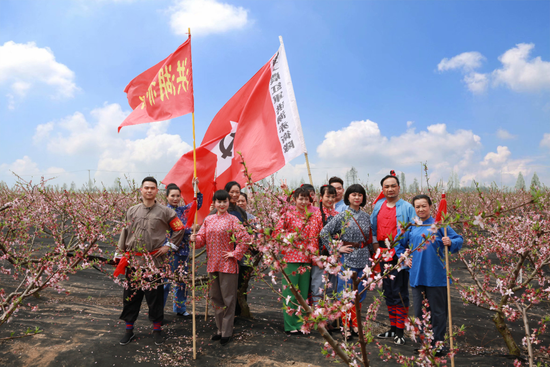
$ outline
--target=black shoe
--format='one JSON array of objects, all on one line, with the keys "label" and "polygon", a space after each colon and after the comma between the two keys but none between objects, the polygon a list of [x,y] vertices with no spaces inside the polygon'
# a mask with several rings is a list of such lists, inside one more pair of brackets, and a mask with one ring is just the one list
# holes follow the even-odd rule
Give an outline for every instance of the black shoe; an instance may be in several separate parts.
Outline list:
[{"label": "black shoe", "polygon": [[394,332],[390,330],[383,333],[378,334],[377,337],[377,338],[384,339],[395,338],[396,335],[395,332]]},{"label": "black shoe", "polygon": [[231,339],[231,337],[221,337],[220,342],[221,345],[225,345],[225,344],[229,343],[229,342]]},{"label": "black shoe", "polygon": [[193,315],[190,314],[186,311],[182,313],[180,312],[178,312],[177,315],[179,317],[185,318],[189,318]]},{"label": "black shoe", "polygon": [[156,345],[162,345],[164,342],[164,338],[162,335],[162,331],[153,330],[153,339]]},{"label": "black shoe", "polygon": [[293,336],[300,336],[305,335],[299,330],[295,331],[288,331],[284,332],[288,335]]},{"label": "black shoe", "polygon": [[135,335],[133,332],[133,329],[128,329],[130,330],[126,330],[126,334],[124,336],[120,341],[120,345],[126,345],[129,343],[134,339]]},{"label": "black shoe", "polygon": [[436,350],[435,355],[437,357],[441,357],[446,356],[449,351],[446,347],[441,347]]},{"label": "black shoe", "polygon": [[220,334],[214,334],[213,336],[212,334],[211,340],[213,341],[217,341],[223,338],[222,337]]}]

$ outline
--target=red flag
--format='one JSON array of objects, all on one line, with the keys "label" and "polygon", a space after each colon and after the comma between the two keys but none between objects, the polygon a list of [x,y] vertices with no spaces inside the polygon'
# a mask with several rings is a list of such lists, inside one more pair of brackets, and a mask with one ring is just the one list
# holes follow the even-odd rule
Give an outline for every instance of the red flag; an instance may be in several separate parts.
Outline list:
[{"label": "red flag", "polygon": [[380,193],[374,201],[372,205],[374,206],[377,202],[378,201],[384,198],[385,198],[385,196],[382,190]]},{"label": "red flag", "polygon": [[194,105],[191,58],[191,36],[173,53],[165,59],[136,77],[125,87],[129,104],[133,108],[133,112],[127,117],[119,127],[118,132],[124,126],[134,125],[156,121],[162,121],[177,117],[194,111]]},{"label": "red flag", "polygon": [[186,223],[185,228],[190,228],[194,221],[195,215],[196,215],[197,205],[197,198],[195,197],[191,206],[188,210],[188,212],[186,218]]},{"label": "red flag", "polygon": [[[222,187],[229,181],[238,181],[242,186],[246,182],[237,152],[241,152],[254,182],[262,179],[274,173],[295,157],[306,152],[296,103],[284,47],[281,45],[277,53],[221,108],[212,121],[197,152],[197,176],[201,183],[205,202],[199,212],[199,220],[203,219],[208,213],[214,190],[214,181]],[[192,178],[193,172],[192,152],[187,152],[175,165],[162,182],[166,184],[175,183],[181,188],[184,199],[188,202],[193,198]]]},{"label": "red flag", "polygon": [[438,210],[435,221],[438,222],[439,222],[442,220],[442,216],[443,214],[447,214],[447,203],[445,194],[442,194],[442,198],[438,206]]}]

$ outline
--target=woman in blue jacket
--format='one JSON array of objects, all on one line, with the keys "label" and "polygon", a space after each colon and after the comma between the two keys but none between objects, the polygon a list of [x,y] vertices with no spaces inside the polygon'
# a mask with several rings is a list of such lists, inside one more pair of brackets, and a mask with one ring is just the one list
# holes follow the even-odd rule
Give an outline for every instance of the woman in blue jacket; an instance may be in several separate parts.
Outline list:
[{"label": "woman in blue jacket", "polygon": [[[448,314],[445,251],[444,246],[448,247],[450,253],[456,253],[462,248],[463,238],[451,228],[447,226],[447,236],[445,236],[444,229],[440,228],[436,231],[435,241],[428,243],[424,243],[423,248],[413,252],[412,257],[412,265],[409,271],[410,277],[410,284],[413,296],[414,314],[416,318],[422,319],[423,299],[428,300],[434,334],[433,345],[438,341],[444,341]],[[412,200],[412,204],[423,225],[433,225],[435,221],[431,214],[432,200],[426,195],[417,195]],[[434,233],[430,226],[412,226],[409,237],[409,245],[412,251],[417,249],[425,239]]]}]

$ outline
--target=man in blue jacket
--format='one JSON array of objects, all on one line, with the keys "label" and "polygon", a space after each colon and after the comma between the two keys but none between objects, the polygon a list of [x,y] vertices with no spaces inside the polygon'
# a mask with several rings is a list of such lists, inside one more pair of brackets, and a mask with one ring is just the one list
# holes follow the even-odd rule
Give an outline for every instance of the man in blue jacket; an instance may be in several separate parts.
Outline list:
[{"label": "man in blue jacket", "polygon": [[[380,261],[382,273],[384,273],[385,265],[395,266],[400,255],[405,251],[408,240],[408,232],[402,233],[399,227],[399,222],[410,223],[416,215],[413,206],[409,203],[399,198],[400,189],[399,180],[392,170],[390,175],[385,176],[381,181],[382,190],[385,197],[376,203],[371,218],[371,225],[375,252],[379,247],[382,252],[388,251],[393,255],[388,262]],[[392,338],[396,344],[401,345],[405,344],[404,333],[404,323],[408,313],[409,303],[409,294],[408,290],[409,274],[407,268],[400,271],[394,270],[389,274],[394,276],[392,280],[389,276],[383,279],[383,291],[390,319],[391,329],[376,336],[379,338]],[[387,244],[396,238],[400,238],[393,248],[388,248]]]}]

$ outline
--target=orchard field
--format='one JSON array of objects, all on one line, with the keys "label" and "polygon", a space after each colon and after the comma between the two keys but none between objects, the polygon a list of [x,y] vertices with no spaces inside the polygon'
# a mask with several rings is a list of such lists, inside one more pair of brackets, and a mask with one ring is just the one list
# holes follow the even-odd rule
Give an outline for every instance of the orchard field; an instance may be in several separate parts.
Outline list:
[{"label": "orchard field", "polygon": [[[433,357],[428,332],[422,342],[412,321],[406,333],[408,344],[401,346],[371,337],[388,328],[389,323],[383,300],[378,291],[387,271],[370,278],[361,279],[369,289],[362,308],[363,336],[347,343],[339,333],[327,334],[325,327],[352,306],[353,291],[338,300],[328,298],[314,310],[298,296],[307,336],[286,336],[283,326],[283,302],[280,298],[281,278],[285,266],[280,252],[292,244],[292,239],[268,236],[287,204],[282,191],[272,182],[250,185],[248,189],[252,198],[249,209],[257,218],[254,245],[257,253],[248,260],[255,267],[248,294],[249,317],[236,318],[234,340],[224,347],[209,340],[215,326],[211,305],[206,316],[205,254],[198,255],[196,276],[197,360],[192,359],[192,320],[175,317],[169,300],[165,309],[165,344],[155,346],[144,304],[137,324],[137,341],[121,347],[118,342],[124,331],[124,323],[118,319],[122,306],[122,288],[126,280],[113,279],[111,261],[127,208],[139,202],[139,192],[133,187],[92,192],[53,190],[44,182],[36,184],[21,181],[13,187],[0,186],[0,364],[6,366],[120,366],[135,365],[152,366],[205,365],[238,366],[328,366],[338,362],[353,365],[450,365],[450,355],[454,353],[456,366],[509,366],[550,364],[548,332],[550,289],[550,191],[546,188],[527,191],[510,191],[480,187],[473,190],[454,190],[447,192],[448,214],[438,226],[451,226],[464,237],[464,245],[460,253],[451,257],[453,328],[455,350],[445,357]],[[144,277],[156,272],[169,281],[190,281],[188,275],[164,269],[158,270],[149,264],[144,271]],[[424,189],[434,202],[434,216],[442,191],[436,186]],[[318,264],[330,272],[338,259],[326,257],[317,259]],[[369,190],[365,211],[370,212],[378,192]],[[402,193],[402,199],[410,200],[414,193]]]}]

